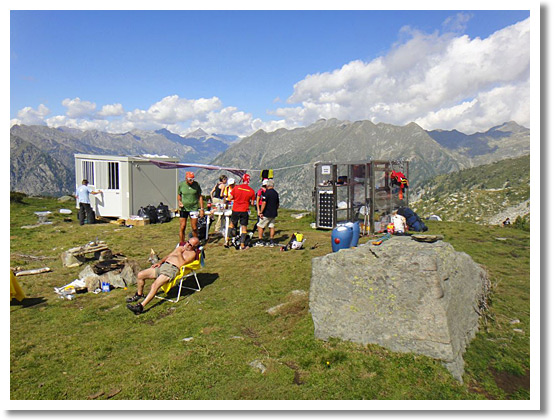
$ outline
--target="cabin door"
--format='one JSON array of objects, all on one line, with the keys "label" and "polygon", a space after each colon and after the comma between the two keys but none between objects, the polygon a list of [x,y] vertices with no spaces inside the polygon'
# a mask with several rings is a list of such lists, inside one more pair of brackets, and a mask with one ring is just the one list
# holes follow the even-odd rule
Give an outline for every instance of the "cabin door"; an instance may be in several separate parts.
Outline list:
[{"label": "cabin door", "polygon": [[95,202],[94,208],[97,215],[107,217],[122,217],[122,208],[123,198],[121,188],[122,184],[121,167],[121,162],[115,161],[101,161],[96,163],[96,177],[97,175],[96,189],[102,191],[102,194],[93,195]]}]

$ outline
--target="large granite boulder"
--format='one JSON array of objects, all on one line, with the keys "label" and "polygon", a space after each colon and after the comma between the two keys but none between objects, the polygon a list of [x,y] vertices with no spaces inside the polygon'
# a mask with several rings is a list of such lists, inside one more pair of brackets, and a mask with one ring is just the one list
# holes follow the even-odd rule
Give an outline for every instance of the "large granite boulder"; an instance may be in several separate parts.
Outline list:
[{"label": "large granite boulder", "polygon": [[394,237],[377,246],[369,242],[356,248],[343,250],[313,259],[309,299],[316,337],[324,340],[333,337],[365,344],[377,344],[393,351],[408,352],[425,355],[440,360],[457,380],[461,381],[464,370],[463,353],[478,329],[479,309],[483,304],[488,286],[487,273],[465,253],[455,251],[451,244],[441,241],[433,243],[417,242],[408,237]]}]

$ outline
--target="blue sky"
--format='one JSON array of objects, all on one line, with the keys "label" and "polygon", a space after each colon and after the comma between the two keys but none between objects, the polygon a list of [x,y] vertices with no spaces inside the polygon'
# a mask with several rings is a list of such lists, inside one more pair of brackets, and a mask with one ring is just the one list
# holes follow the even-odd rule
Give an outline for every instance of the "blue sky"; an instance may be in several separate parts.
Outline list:
[{"label": "blue sky", "polygon": [[258,129],[271,130],[309,125],[321,117],[391,123],[399,126],[413,121],[428,129],[458,129],[464,132],[482,131],[511,119],[529,127],[529,11],[435,10],[399,11],[362,10],[222,11],[46,11],[11,10],[10,17],[10,124],[41,124],[118,132],[140,129],[166,128],[183,135],[198,128],[225,134],[249,135]]}]

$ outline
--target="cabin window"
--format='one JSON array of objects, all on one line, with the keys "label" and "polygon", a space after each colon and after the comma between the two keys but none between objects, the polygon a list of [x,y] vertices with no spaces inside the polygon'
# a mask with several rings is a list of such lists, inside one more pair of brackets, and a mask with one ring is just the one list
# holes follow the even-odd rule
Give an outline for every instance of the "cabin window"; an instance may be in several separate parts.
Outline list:
[{"label": "cabin window", "polygon": [[114,189],[118,190],[119,188],[119,163],[117,162],[108,162],[108,189]]},{"label": "cabin window", "polygon": [[94,162],[92,161],[82,161],[82,169],[83,179],[87,179],[89,184],[91,185],[95,185],[94,168]]}]

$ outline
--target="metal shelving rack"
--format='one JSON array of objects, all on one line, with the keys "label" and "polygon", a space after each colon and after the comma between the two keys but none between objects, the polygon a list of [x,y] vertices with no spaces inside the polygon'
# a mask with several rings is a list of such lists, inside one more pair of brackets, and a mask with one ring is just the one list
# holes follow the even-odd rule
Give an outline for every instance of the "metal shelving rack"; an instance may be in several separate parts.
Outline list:
[{"label": "metal shelving rack", "polygon": [[392,170],[403,173],[409,180],[409,161],[389,161],[373,160],[371,161],[345,162],[319,162],[315,164],[315,185],[313,193],[313,204],[316,216],[316,227],[322,229],[334,229],[339,223],[361,221],[365,231],[374,233],[372,227],[377,220],[382,220],[390,215],[392,211],[400,207],[408,207],[408,189],[404,192],[402,200],[399,196],[399,187],[392,185],[390,175]]}]

